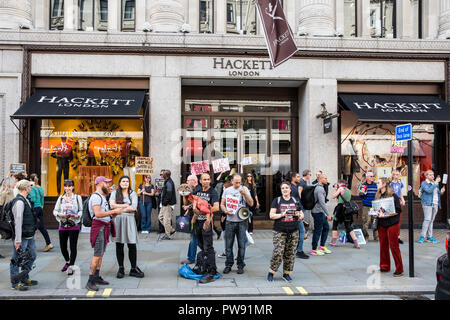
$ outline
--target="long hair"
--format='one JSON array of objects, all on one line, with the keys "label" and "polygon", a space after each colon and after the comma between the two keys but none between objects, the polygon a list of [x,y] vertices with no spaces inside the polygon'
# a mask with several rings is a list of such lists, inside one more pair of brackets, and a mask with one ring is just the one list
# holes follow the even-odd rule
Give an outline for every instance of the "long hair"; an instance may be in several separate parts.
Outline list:
[{"label": "long hair", "polygon": [[33,181],[35,185],[39,185],[39,179],[37,174],[34,173],[30,175],[30,180],[32,183]]},{"label": "long hair", "polygon": [[392,197],[394,193],[394,191],[391,186],[391,180],[388,178],[384,177],[380,179],[382,183],[382,184],[386,186],[386,189],[384,193],[381,193],[381,191],[379,188],[375,196],[375,199],[385,198]]},{"label": "long hair", "polygon": [[[254,188],[256,187],[255,183],[255,179],[253,174],[251,173],[247,173],[245,176],[244,186],[248,188],[249,190]],[[249,184],[247,177],[249,175],[251,175],[251,181]]]},{"label": "long hair", "polygon": [[121,186],[120,185],[122,180],[126,178],[129,182],[129,186],[127,191],[129,196],[132,192],[131,185],[131,181],[129,177],[130,176],[121,176],[118,182],[118,187],[116,193],[116,203],[119,204],[123,204],[123,190]]}]

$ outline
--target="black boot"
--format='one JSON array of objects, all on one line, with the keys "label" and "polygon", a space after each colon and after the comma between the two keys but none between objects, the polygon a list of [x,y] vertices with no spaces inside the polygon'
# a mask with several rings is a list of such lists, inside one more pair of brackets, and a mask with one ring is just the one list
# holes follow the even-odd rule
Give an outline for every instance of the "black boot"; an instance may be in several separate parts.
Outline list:
[{"label": "black boot", "polygon": [[98,291],[99,289],[96,285],[94,279],[95,281],[94,275],[89,275],[89,279],[86,285],[86,289],[88,289],[90,291]]},{"label": "black boot", "polygon": [[132,268],[130,271],[129,276],[137,277],[138,278],[142,278],[144,277],[144,273],[137,267],[136,268]]},{"label": "black boot", "polygon": [[119,267],[119,269],[117,273],[116,277],[119,278],[119,279],[124,277],[125,275],[124,271],[124,267]]}]

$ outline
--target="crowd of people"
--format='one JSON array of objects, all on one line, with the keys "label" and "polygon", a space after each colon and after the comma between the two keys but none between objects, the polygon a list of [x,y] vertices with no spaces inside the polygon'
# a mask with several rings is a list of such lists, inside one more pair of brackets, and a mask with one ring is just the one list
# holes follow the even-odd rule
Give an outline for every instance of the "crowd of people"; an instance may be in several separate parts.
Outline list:
[{"label": "crowd of people", "polygon": [[[131,187],[129,176],[120,177],[117,187],[112,186],[112,180],[102,176],[95,178],[95,192],[84,201],[81,196],[74,193],[75,185],[72,179],[64,179],[64,193],[59,196],[53,209],[53,214],[58,224],[60,250],[64,261],[61,271],[72,277],[75,271],[79,233],[86,220],[90,222],[90,244],[94,250],[86,289],[97,291],[99,285],[109,285],[100,275],[104,253],[111,238],[115,245],[118,269],[116,278],[125,278],[124,255],[126,243],[130,265],[129,276],[140,278],[145,276],[137,264],[138,228],[144,234],[151,232],[151,214],[153,209],[158,210],[160,240],[171,240],[176,231],[172,223],[175,206],[179,197],[170,170],[163,169],[159,174],[165,183],[158,189],[152,184],[151,176],[145,176],[135,192]],[[238,274],[244,274],[246,244],[253,231],[253,215],[260,206],[253,174],[221,174],[217,177],[204,173],[199,176],[193,175],[188,176],[186,182],[193,194],[208,204],[208,210],[202,209],[196,200],[193,204],[188,195],[182,195],[180,216],[190,217],[192,225],[186,259],[180,262],[188,265],[195,264],[194,271],[201,271],[204,276],[199,283],[215,281],[219,273],[215,257],[225,258],[223,274],[229,274],[236,263]],[[348,205],[352,199],[352,194],[345,181],[340,179],[334,186],[330,196],[337,204],[332,213],[327,205],[330,188],[327,175],[320,171],[316,172],[316,180],[310,183],[311,170],[304,170],[301,175],[297,172],[289,172],[285,180],[278,186],[281,195],[272,199],[269,216],[273,222],[273,251],[268,270],[267,279],[271,283],[283,262],[282,279],[290,283],[296,257],[302,259],[333,253],[326,245],[331,224],[332,233],[329,247],[338,247],[338,226],[343,224],[349,240],[357,250],[361,248],[353,228],[353,214],[348,214]],[[22,291],[39,283],[35,280],[31,280],[28,274],[36,260],[35,234],[37,230],[41,232],[46,244],[42,251],[47,252],[54,248],[44,224],[44,190],[39,184],[39,177],[35,174],[28,176],[21,173],[4,178],[0,188],[0,208],[10,207],[14,222],[12,257],[10,265],[11,288]],[[372,225],[373,240],[380,243],[380,272],[390,272],[390,253],[395,261],[395,277],[403,275],[403,267],[400,246],[400,224],[402,207],[406,204],[402,194],[403,185],[399,177],[399,172],[394,170],[391,178],[381,178],[375,181],[373,172],[367,171],[358,190],[362,205],[361,215],[363,236],[369,241],[369,230]],[[419,243],[427,242],[434,243],[438,242],[433,236],[433,222],[441,205],[440,198],[445,191],[445,187],[439,188],[440,178],[435,178],[432,170],[425,172],[426,180],[421,183],[419,195],[423,207],[424,219]],[[393,197],[395,211],[388,214],[382,212],[372,213],[373,201]],[[314,203],[308,211],[304,207],[303,190],[313,186]],[[214,231],[219,239],[224,234],[224,251],[214,249]],[[304,241],[312,228],[312,245],[308,255],[304,249]],[[27,249],[29,254],[26,262],[19,265],[15,261]],[[249,219],[242,216],[241,211],[245,208],[250,211]],[[216,226],[214,220],[219,220],[221,229]],[[139,209],[140,221],[136,219]],[[2,208],[2,219],[5,212]]]}]

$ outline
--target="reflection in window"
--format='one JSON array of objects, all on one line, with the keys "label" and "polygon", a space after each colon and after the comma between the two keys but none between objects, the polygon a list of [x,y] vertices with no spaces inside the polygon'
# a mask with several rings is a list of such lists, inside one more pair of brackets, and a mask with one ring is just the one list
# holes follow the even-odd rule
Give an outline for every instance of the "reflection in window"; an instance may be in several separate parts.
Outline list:
[{"label": "reflection in window", "polygon": [[[340,174],[341,178],[345,179],[351,187],[352,194],[356,196],[360,185],[363,179],[362,175],[371,170],[377,179],[383,177],[390,177],[394,169],[399,170],[404,187],[402,195],[406,195],[407,178],[408,170],[408,158],[407,143],[396,143],[394,139],[395,135],[395,128],[396,124],[387,124],[359,123],[355,125],[357,118],[351,111],[342,111],[341,124],[341,170]],[[420,187],[420,183],[425,180],[424,172],[435,167],[433,158],[434,150],[434,126],[429,124],[413,125],[413,191],[417,195]]]},{"label": "reflection in window", "polygon": [[371,37],[382,38],[395,38],[395,15],[396,7],[395,0],[370,0],[370,21]]},{"label": "reflection in window", "polygon": [[91,31],[95,30],[102,31],[107,31],[107,0],[78,0],[79,17],[78,30],[83,31]]},{"label": "reflection in window", "polygon": [[126,173],[130,176],[133,188],[140,178],[134,175],[135,157],[142,155],[143,143],[142,120],[127,120],[117,119],[113,120],[97,119],[80,120],[74,119],[57,119],[47,120],[43,119],[41,127],[41,143],[40,147],[41,153],[41,167],[42,183],[46,196],[57,196],[63,192],[63,179],[72,179],[75,183],[75,193],[86,196],[94,192],[94,177],[102,175],[113,179],[114,185],[118,183],[119,178]]},{"label": "reflection in window", "polygon": [[[251,0],[247,1],[248,0],[227,0],[227,33],[244,34],[256,34],[256,6],[251,4]],[[248,9],[249,1],[250,1],[250,6]]]},{"label": "reflection in window", "polygon": [[347,37],[356,37],[356,23],[357,1],[355,0],[345,0],[344,3],[344,36]]},{"label": "reflection in window", "polygon": [[50,3],[50,9],[51,13],[50,22],[50,30],[62,30],[64,27],[64,0],[51,0]]},{"label": "reflection in window", "polygon": [[200,22],[199,20],[200,26],[200,33],[213,33],[214,31],[214,0],[200,0]]},{"label": "reflection in window", "polygon": [[124,31],[135,31],[135,0],[122,0],[122,26],[121,30]]}]

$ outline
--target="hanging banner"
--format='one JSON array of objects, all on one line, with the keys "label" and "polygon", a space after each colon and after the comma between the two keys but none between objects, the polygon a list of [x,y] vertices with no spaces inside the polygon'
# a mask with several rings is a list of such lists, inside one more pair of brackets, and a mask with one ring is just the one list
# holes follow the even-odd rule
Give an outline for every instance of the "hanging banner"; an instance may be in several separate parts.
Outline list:
[{"label": "hanging banner", "polygon": [[269,54],[273,67],[276,67],[286,61],[298,51],[294,41],[294,37],[287,21],[279,0],[256,0],[256,5],[264,31],[265,38]]},{"label": "hanging banner", "polygon": [[230,170],[229,162],[228,158],[224,158],[220,159],[212,160],[212,162],[214,173],[225,172]]}]

